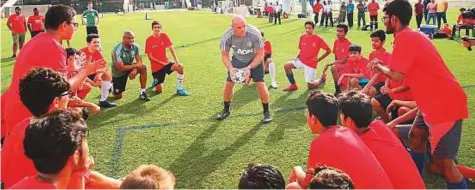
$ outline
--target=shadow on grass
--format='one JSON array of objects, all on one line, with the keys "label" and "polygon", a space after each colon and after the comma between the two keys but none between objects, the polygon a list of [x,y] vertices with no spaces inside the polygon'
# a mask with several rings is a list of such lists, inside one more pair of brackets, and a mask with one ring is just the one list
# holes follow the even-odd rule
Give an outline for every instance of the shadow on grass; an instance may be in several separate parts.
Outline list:
[{"label": "shadow on grass", "polygon": [[[144,115],[158,109],[166,104],[173,99],[178,96],[174,94],[165,99],[158,103],[154,104],[153,100],[148,102],[139,99],[129,102],[125,104],[119,105],[119,107],[114,108],[103,111],[96,117],[91,120],[90,129],[92,130],[97,129],[103,126],[106,126],[112,124],[116,124],[130,119],[130,117],[117,117],[118,115],[123,114],[138,116]],[[150,104],[154,105],[145,108],[145,103]],[[151,98],[157,94],[150,96]],[[108,121],[104,119],[110,118]],[[153,92],[148,94],[154,94]]]},{"label": "shadow on grass", "polygon": [[215,122],[199,135],[193,143],[181,154],[179,158],[174,161],[170,166],[170,170],[175,174],[179,182],[177,184],[177,188],[205,188],[202,183],[206,177],[215,171],[232,155],[241,147],[247,143],[259,130],[262,125],[260,123],[254,126],[246,133],[240,136],[235,142],[224,149],[220,150],[216,150],[209,154],[203,155],[207,152],[206,143],[207,139],[210,138],[221,124],[221,122]]}]

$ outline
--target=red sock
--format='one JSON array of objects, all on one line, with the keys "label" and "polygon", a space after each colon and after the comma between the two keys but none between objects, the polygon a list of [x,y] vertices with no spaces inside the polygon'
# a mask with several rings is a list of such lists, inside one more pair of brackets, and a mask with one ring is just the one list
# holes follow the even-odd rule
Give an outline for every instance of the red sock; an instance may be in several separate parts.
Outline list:
[{"label": "red sock", "polygon": [[465,178],[475,179],[475,169],[469,168],[461,165],[457,165],[457,168]]}]

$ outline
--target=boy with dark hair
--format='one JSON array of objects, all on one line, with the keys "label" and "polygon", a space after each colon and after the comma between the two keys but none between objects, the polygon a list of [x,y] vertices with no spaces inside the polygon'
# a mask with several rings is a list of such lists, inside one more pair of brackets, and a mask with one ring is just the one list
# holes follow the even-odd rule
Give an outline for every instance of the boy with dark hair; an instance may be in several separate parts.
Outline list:
[{"label": "boy with dark hair", "polygon": [[[354,132],[346,128],[341,127],[337,125],[339,113],[339,102],[334,96],[320,91],[315,91],[309,97],[307,101],[308,112],[307,121],[312,133],[319,136],[314,139],[310,147],[309,157],[307,163],[307,169],[312,169],[318,164],[322,164],[340,169],[346,172],[352,179],[357,189],[378,188],[393,188],[393,187],[382,167],[374,156],[366,146]],[[307,174],[299,165],[293,169],[289,179],[289,183],[299,183],[290,185],[298,185],[304,189],[308,188],[310,180],[305,180]]]},{"label": "boy with dark hair", "polygon": [[348,69],[347,61],[349,57],[349,48],[351,44],[351,43],[346,37],[346,36],[348,32],[348,26],[344,24],[339,24],[336,29],[337,33],[337,38],[334,42],[332,53],[336,54],[335,55],[335,62],[328,64],[331,68],[332,76],[334,81],[335,87],[335,94],[339,94],[341,91],[340,86],[338,83],[338,81],[341,75],[349,72],[349,67]]},{"label": "boy with dark hair", "polygon": [[[374,50],[370,53],[369,57],[369,61],[375,60],[376,59],[382,61],[383,65],[388,65],[391,54],[389,52],[388,53],[384,47],[386,36],[385,32],[382,30],[376,30],[370,35],[372,43],[372,46]],[[380,90],[385,84],[385,82],[387,78],[382,74],[376,70],[372,69],[369,73],[371,77],[369,82],[368,83],[364,88],[362,92],[372,97],[377,95],[381,93]]]},{"label": "boy with dark hair", "polygon": [[154,165],[141,165],[136,169],[126,176],[122,183],[120,187],[122,189],[174,189],[176,181],[175,176],[169,171],[165,169],[158,167]]},{"label": "boy with dark hair", "polygon": [[[19,54],[13,68],[12,79],[8,89],[2,96],[2,110],[17,110],[14,112],[10,111],[1,113],[2,126],[2,137],[20,122],[25,119],[32,116],[25,106],[22,103],[19,96],[19,81],[30,71],[34,68],[50,68],[53,70],[64,73],[67,71],[66,54],[65,50],[58,41],[71,39],[75,32],[78,24],[75,22],[74,17],[76,14],[75,10],[71,7],[63,5],[55,5],[49,8],[45,16],[45,26],[46,32],[39,34],[25,45]],[[97,70],[105,67],[105,63],[102,59],[96,62],[91,62],[85,61],[84,65],[84,69],[73,78],[69,79],[70,87],[74,89],[81,85],[87,75],[95,73]]]},{"label": "boy with dark hair", "polygon": [[[183,88],[184,74],[184,66],[180,63],[173,47],[170,39],[166,33],[162,32],[162,27],[161,23],[157,21],[153,21],[152,24],[153,35],[149,36],[146,41],[146,47],[145,51],[151,63],[152,75],[154,79],[152,85],[155,89],[157,93],[161,93],[163,89],[162,84],[165,80],[166,74],[170,75],[172,72],[177,71],[177,89],[176,93],[181,96],[187,96],[190,94]],[[175,61],[174,63],[168,59],[166,55],[166,49],[170,49],[169,50]]]},{"label": "boy with dark hair", "polygon": [[[101,88],[101,93],[100,100],[98,105],[103,108],[107,108],[116,107],[117,104],[107,101],[107,99],[109,92],[113,85],[112,82],[112,75],[110,71],[99,71],[95,73],[88,76],[89,80],[93,86]],[[100,49],[101,48],[101,44],[99,35],[93,33],[86,36],[87,47],[85,47],[80,50],[85,56],[87,60],[95,61],[105,59]]]},{"label": "boy with dark hair", "polygon": [[[307,83],[308,90],[317,88],[321,83],[318,81],[316,81],[316,70],[318,63],[327,57],[331,52],[331,51],[327,43],[318,35],[314,33],[314,23],[308,20],[305,24],[306,33],[301,36],[299,42],[299,54],[296,59],[288,62],[284,67],[287,77],[291,85],[283,89],[285,91],[294,91],[298,89],[292,70],[295,69],[304,69],[305,80]],[[326,50],[325,54],[318,58],[319,53],[321,49]]]},{"label": "boy with dark hair", "polygon": [[[22,179],[35,174],[35,168],[32,161],[26,157],[23,148],[25,136],[25,131],[31,122],[43,117],[47,114],[56,110],[66,108],[70,102],[71,88],[66,79],[62,77],[60,73],[49,69],[38,68],[33,70],[24,77],[20,82],[20,90],[19,94],[23,103],[34,116],[26,119],[19,123],[6,137],[1,154],[2,158],[1,169],[2,177],[2,181],[7,189]],[[96,172],[91,172],[89,180],[88,187],[93,188],[117,188],[120,183],[118,180],[108,178]],[[76,111],[81,112],[77,108]],[[21,170],[17,169],[21,166]]]},{"label": "boy with dark hair", "polygon": [[270,41],[266,40],[262,31],[261,34],[261,35],[264,40],[264,67],[265,73],[269,73],[270,75],[270,80],[271,82],[270,87],[275,89],[278,87],[275,78],[275,66],[274,62],[272,58],[272,47]]},{"label": "boy with dark hair", "polygon": [[246,170],[241,173],[241,177],[239,182],[238,189],[285,189],[285,181],[281,173],[278,169],[273,166],[264,164],[249,164]]},{"label": "boy with dark hair", "polygon": [[418,172],[417,168],[404,146],[403,146],[399,140],[385,124],[377,120],[372,122],[372,106],[370,102],[370,97],[362,93],[353,91],[339,95],[340,109],[341,111],[340,118],[342,125],[354,131],[359,135],[361,139],[376,157],[388,176],[395,189],[424,189],[426,188],[422,179]]},{"label": "boy with dark hair", "polygon": [[359,89],[368,83],[368,71],[367,66],[369,61],[361,55],[361,50],[362,50],[361,46],[357,45],[351,45],[349,49],[350,55],[348,62],[349,72],[341,75],[338,82],[342,91],[346,91],[350,89]]},{"label": "boy with dark hair", "polygon": [[[316,167],[310,168],[306,174],[306,179],[309,183],[308,189],[355,189],[354,184],[350,176],[343,171],[336,168],[330,167],[323,165],[317,165]],[[297,183],[290,183],[285,189],[302,189],[302,187]]]},{"label": "boy with dark hair", "polygon": [[[416,164],[419,170],[423,171],[426,149],[426,141],[429,140],[431,147],[430,152],[433,157],[434,164],[442,171],[448,188],[467,189],[467,183],[463,176],[457,168],[454,160],[457,155],[461,139],[462,121],[468,117],[467,97],[463,89],[445,64],[442,58],[433,44],[429,39],[419,32],[413,31],[408,27],[412,16],[412,11],[410,3],[404,0],[394,0],[383,10],[385,11],[384,22],[386,26],[386,32],[395,34],[393,55],[391,58],[389,68],[376,61],[371,62],[371,66],[378,69],[391,80],[402,81],[409,87],[421,113],[415,119],[424,121],[414,125],[411,130],[411,138],[416,139],[411,142],[411,153]],[[429,135],[429,127],[430,129],[430,138],[428,139]]]},{"label": "boy with dark hair", "polygon": [[86,124],[79,114],[64,110],[59,110],[51,113],[29,125],[25,132],[24,147],[25,155],[32,160],[37,171],[37,175],[25,178],[10,188],[13,189],[46,188],[51,189],[62,189],[71,188],[70,185],[75,184],[75,188],[83,189],[85,184],[84,180],[84,176],[88,175],[89,169],[93,166],[93,162],[89,155],[89,151],[86,138],[88,132]]}]

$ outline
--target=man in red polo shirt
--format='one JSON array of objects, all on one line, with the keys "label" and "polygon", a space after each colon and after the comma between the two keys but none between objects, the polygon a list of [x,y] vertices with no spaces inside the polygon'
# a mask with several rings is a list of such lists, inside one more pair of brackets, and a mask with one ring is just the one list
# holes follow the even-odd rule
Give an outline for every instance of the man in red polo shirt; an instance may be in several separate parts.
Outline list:
[{"label": "man in red polo shirt", "polygon": [[38,34],[42,32],[44,32],[44,26],[45,20],[44,16],[40,15],[39,12],[38,8],[34,8],[33,10],[34,14],[28,18],[28,28],[30,32],[31,36],[31,38],[35,37]]},{"label": "man in red polo shirt", "polygon": [[424,189],[426,188],[416,166],[405,148],[401,142],[383,122],[378,120],[372,122],[372,114],[373,112],[369,97],[365,94],[354,91],[349,91],[351,92],[340,94],[338,97],[341,111],[340,120],[343,126],[347,127],[358,134],[361,139],[378,160],[385,172],[388,176],[392,184],[395,189]]},{"label": "man in red polo shirt", "polygon": [[[358,136],[357,134],[347,128],[337,126],[337,122],[339,114],[338,100],[332,95],[320,91],[316,91],[312,93],[307,101],[308,113],[307,121],[312,133],[319,136],[314,139],[311,144],[307,165],[307,169],[312,169],[319,164],[341,169],[351,177],[356,189],[391,189],[394,187],[391,183],[387,175],[381,165],[373,154]],[[289,183],[298,183],[305,190],[308,186],[310,181],[306,180],[306,172],[300,167],[295,167],[289,179]]]},{"label": "man in red polo shirt", "polygon": [[[405,84],[410,87],[414,98],[419,108],[420,113],[415,120],[424,121],[413,124],[411,147],[411,153],[420,171],[422,170],[424,165],[425,145],[425,141],[429,136],[430,150],[434,164],[443,172],[443,176],[447,184],[447,188],[466,189],[468,184],[457,168],[454,162],[459,149],[463,119],[468,118],[467,96],[461,86],[447,67],[437,50],[430,40],[421,33],[411,30],[408,26],[412,16],[412,7],[409,2],[402,0],[394,0],[384,9],[385,13],[384,22],[386,26],[386,32],[395,34],[393,54],[390,61],[389,68],[376,61],[372,62],[371,66],[379,70],[390,79],[398,81],[405,81]],[[430,127],[430,136],[428,135]]]},{"label": "man in red polo shirt", "polygon": [[349,47],[351,46],[351,42],[346,38],[346,36],[348,32],[348,26],[344,24],[339,24],[336,29],[337,33],[337,38],[334,42],[333,48],[332,52],[335,54],[335,62],[328,64],[331,68],[332,76],[334,81],[335,89],[335,95],[340,93],[341,91],[340,86],[338,83],[340,76],[344,74],[349,72],[349,69],[347,65],[347,61],[349,57]]},{"label": "man in red polo shirt", "polygon": [[[14,127],[20,122],[25,119],[32,116],[31,114],[22,103],[19,96],[19,81],[29,71],[34,68],[49,68],[63,73],[67,71],[66,52],[58,41],[71,39],[74,34],[78,24],[74,20],[75,12],[73,8],[63,5],[56,5],[49,8],[45,20],[45,26],[46,32],[39,34],[26,45],[19,54],[14,65],[11,83],[1,99],[5,103],[1,105],[3,110],[9,110],[1,113],[2,126],[1,135],[3,137]],[[97,70],[105,67],[105,62],[101,60],[96,62],[85,61],[83,70],[77,75],[69,80],[72,90],[81,85],[87,75],[95,73]]]},{"label": "man in red polo shirt", "polygon": [[7,26],[11,32],[13,40],[13,44],[12,51],[13,49],[13,54],[11,58],[14,59],[16,58],[17,50],[17,48],[21,50],[25,41],[26,23],[26,22],[25,18],[23,14],[21,14],[21,8],[16,6],[15,10],[15,14],[9,16],[8,20],[7,21]]},{"label": "man in red polo shirt", "polygon": [[374,0],[372,0],[372,2],[368,4],[368,9],[370,17],[370,27],[372,31],[374,25],[374,29],[378,29],[378,18],[377,20],[378,15],[378,11],[380,8],[378,3]]},{"label": "man in red polo shirt", "polygon": [[[177,72],[177,89],[176,94],[182,96],[187,96],[190,94],[183,88],[184,74],[184,66],[180,63],[173,47],[170,39],[167,34],[161,31],[163,26],[157,21],[153,21],[152,24],[153,35],[149,36],[146,41],[146,45],[145,52],[150,60],[153,79],[152,86],[155,87],[157,93],[161,93],[163,88],[162,89],[162,84],[165,80],[165,76],[170,74],[175,71]],[[169,50],[175,61],[176,62],[170,62],[166,55],[166,49],[170,49]]]},{"label": "man in red polo shirt", "polygon": [[[308,85],[308,89],[314,89],[318,87],[321,83],[316,81],[316,72],[317,64],[328,56],[331,52],[330,48],[324,40],[313,32],[315,27],[314,22],[308,21],[305,23],[306,33],[300,37],[299,46],[299,54],[297,58],[291,61],[284,66],[285,71],[288,79],[291,84],[286,88],[282,89],[285,91],[294,91],[298,89],[293,74],[292,69],[304,69],[305,80]],[[321,49],[326,50],[326,53],[319,57],[318,56]]]}]

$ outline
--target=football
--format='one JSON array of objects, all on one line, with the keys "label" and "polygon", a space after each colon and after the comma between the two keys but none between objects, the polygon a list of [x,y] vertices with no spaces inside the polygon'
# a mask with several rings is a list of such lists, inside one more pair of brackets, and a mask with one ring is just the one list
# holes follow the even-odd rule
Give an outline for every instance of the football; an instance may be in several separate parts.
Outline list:
[{"label": "football", "polygon": [[246,78],[247,78],[248,72],[247,73],[245,69],[237,69],[234,71],[233,80],[234,82],[239,84],[243,84],[244,83]]}]

